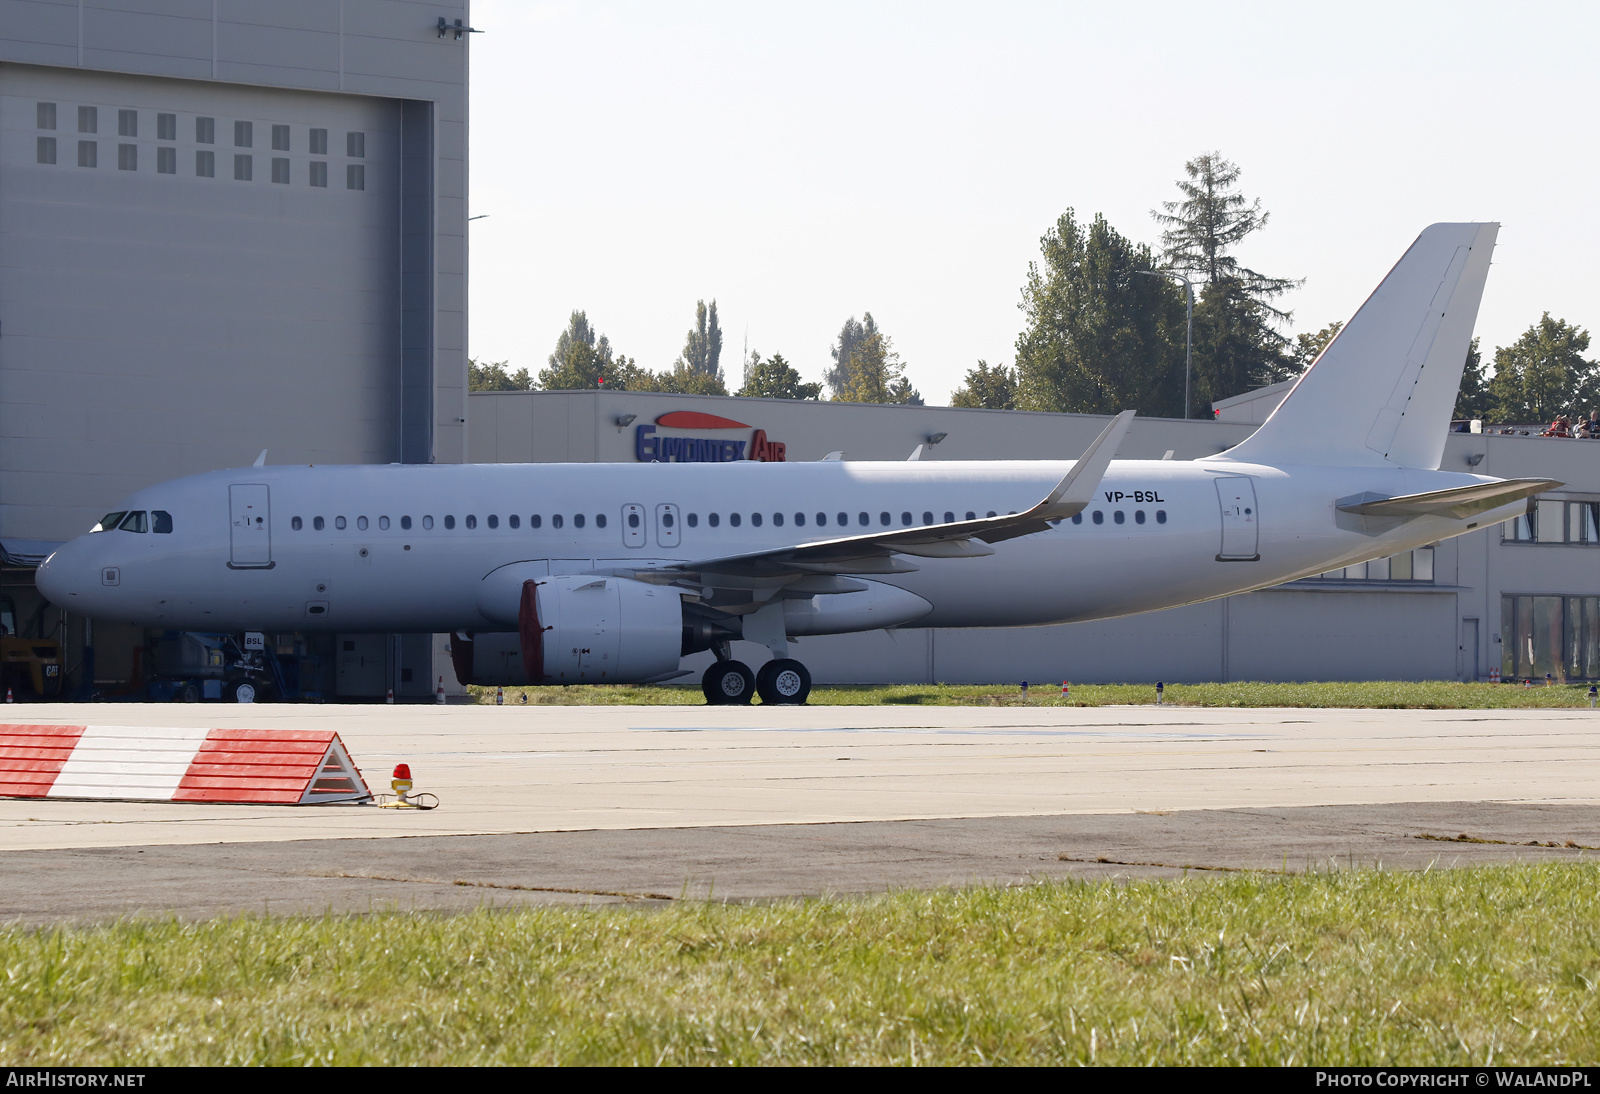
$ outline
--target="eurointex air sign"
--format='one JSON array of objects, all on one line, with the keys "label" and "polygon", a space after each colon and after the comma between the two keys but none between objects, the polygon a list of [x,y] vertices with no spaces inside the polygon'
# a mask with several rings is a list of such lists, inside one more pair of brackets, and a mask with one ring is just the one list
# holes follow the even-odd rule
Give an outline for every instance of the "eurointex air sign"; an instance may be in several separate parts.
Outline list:
[{"label": "eurointex air sign", "polygon": [[[639,462],[731,462],[743,460],[766,462],[786,462],[786,444],[768,440],[764,430],[716,415],[694,411],[677,411],[659,415],[653,424],[636,425],[635,453]],[[748,437],[743,439],[730,435],[734,431],[751,431]],[[676,435],[677,430],[712,435]],[[658,429],[674,430],[674,435],[659,435]]]}]

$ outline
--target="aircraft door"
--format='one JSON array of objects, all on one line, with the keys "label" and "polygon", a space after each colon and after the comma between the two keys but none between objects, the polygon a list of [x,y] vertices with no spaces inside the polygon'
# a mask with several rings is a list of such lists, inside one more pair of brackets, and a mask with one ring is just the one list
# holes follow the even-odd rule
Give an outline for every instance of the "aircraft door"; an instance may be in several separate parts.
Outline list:
[{"label": "aircraft door", "polygon": [[631,549],[643,548],[646,541],[645,511],[643,506],[636,504],[625,504],[622,508],[622,526],[625,546]]},{"label": "aircraft door", "polygon": [[656,506],[656,541],[658,546],[672,548],[679,546],[680,540],[680,515],[677,505],[668,503]]},{"label": "aircraft door", "polygon": [[1215,558],[1219,561],[1258,561],[1260,557],[1258,549],[1259,515],[1252,479],[1247,476],[1220,476],[1215,481],[1220,503],[1222,527],[1221,548]]},{"label": "aircraft door", "polygon": [[229,566],[235,569],[272,568],[270,528],[269,489],[266,484],[232,484],[229,488],[231,533],[230,542],[231,550]]}]

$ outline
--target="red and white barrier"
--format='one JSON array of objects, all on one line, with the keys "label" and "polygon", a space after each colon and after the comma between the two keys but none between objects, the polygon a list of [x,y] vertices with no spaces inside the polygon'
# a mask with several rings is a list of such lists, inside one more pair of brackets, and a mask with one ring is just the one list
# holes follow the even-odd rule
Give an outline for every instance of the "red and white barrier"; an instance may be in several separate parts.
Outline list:
[{"label": "red and white barrier", "polygon": [[109,726],[0,725],[0,797],[269,804],[311,804],[370,800],[372,795],[336,733],[329,731],[297,731]]}]

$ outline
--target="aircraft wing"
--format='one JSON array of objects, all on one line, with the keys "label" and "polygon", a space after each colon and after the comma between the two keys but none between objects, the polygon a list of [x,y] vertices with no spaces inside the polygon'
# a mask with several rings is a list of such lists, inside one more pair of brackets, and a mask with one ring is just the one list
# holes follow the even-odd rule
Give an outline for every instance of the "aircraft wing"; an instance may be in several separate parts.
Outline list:
[{"label": "aircraft wing", "polygon": [[984,556],[994,553],[990,544],[1048,529],[1051,522],[1075,516],[1089,504],[1136,412],[1124,411],[1114,419],[1048,495],[1024,512],[950,523],[868,533],[790,545],[757,552],[704,559],[637,573],[643,580],[676,580],[694,575],[708,585],[718,585],[717,577],[734,579],[744,588],[747,581],[809,575],[882,574],[916,570],[896,555],[943,558]]},{"label": "aircraft wing", "polygon": [[1509,479],[1499,481],[1437,491],[1391,497],[1365,494],[1335,503],[1340,511],[1362,516],[1408,519],[1424,516],[1439,516],[1462,519],[1507,505],[1539,493],[1558,488],[1566,484],[1554,480],[1536,479]]}]

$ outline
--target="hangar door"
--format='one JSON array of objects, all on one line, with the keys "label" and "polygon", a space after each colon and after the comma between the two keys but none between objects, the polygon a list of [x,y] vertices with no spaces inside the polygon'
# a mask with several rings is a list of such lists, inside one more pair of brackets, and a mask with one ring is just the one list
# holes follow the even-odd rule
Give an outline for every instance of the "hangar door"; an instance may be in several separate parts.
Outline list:
[{"label": "hangar door", "polygon": [[0,76],[0,437],[25,439],[0,466],[0,532],[40,537],[77,535],[116,499],[137,488],[192,472],[247,464],[265,447],[274,462],[387,462],[396,459],[401,323],[400,104],[395,100],[4,63]]}]

